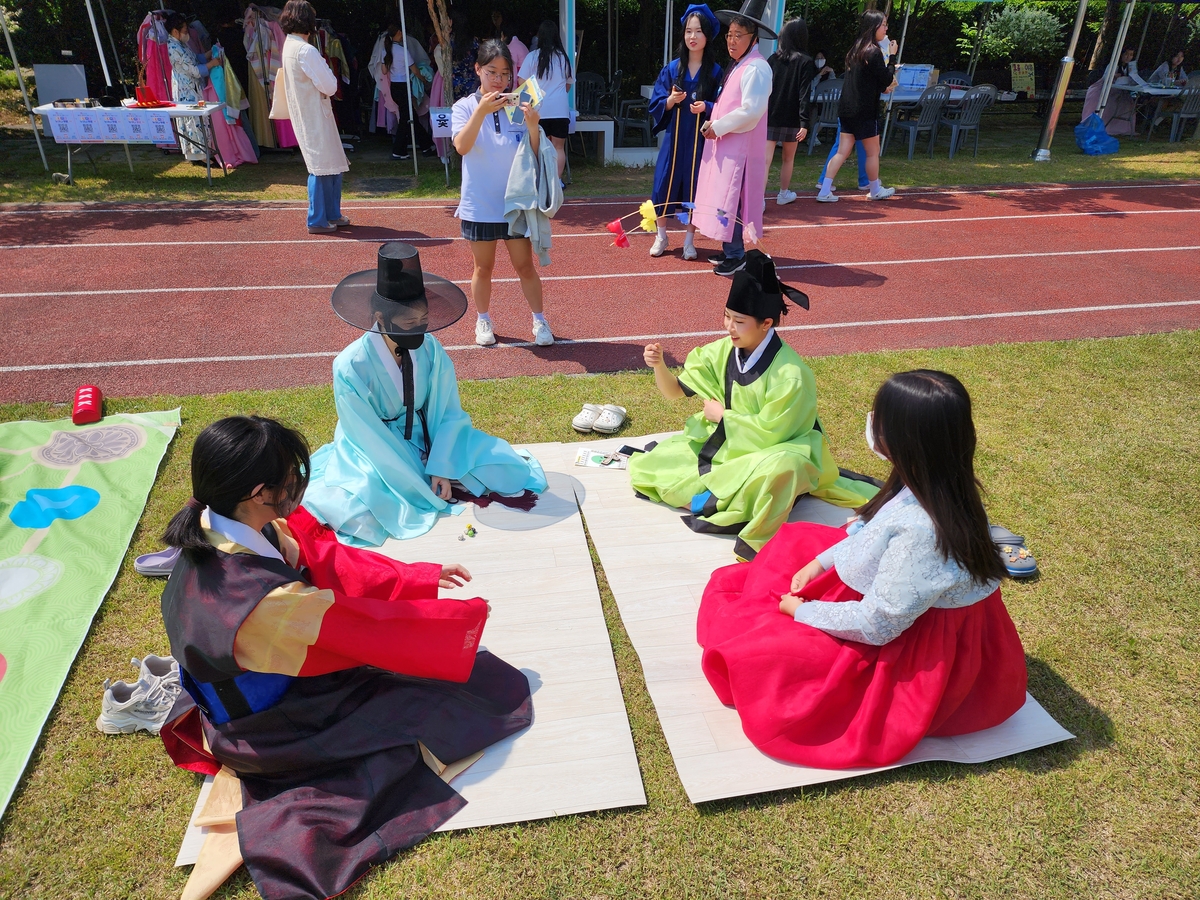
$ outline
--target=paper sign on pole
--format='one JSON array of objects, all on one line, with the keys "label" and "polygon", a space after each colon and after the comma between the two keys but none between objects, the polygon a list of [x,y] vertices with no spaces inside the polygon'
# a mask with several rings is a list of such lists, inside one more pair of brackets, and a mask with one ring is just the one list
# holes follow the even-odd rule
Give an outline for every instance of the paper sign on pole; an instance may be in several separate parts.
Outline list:
[{"label": "paper sign on pole", "polygon": [[1011,89],[1015,92],[1024,92],[1028,95],[1032,95],[1036,92],[1034,63],[1010,63],[1011,75]]},{"label": "paper sign on pole", "polygon": [[452,139],[451,122],[452,107],[439,107],[437,108],[430,108],[429,112],[432,129],[432,136],[436,138]]}]

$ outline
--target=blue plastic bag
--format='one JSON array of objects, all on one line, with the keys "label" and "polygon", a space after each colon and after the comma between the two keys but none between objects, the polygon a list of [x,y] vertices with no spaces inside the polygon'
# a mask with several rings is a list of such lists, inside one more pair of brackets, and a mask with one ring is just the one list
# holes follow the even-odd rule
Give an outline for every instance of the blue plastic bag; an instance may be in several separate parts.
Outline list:
[{"label": "blue plastic bag", "polygon": [[1119,141],[1107,133],[1103,122],[1098,114],[1094,113],[1074,129],[1076,144],[1085,155],[1102,155],[1116,153],[1119,149]]}]

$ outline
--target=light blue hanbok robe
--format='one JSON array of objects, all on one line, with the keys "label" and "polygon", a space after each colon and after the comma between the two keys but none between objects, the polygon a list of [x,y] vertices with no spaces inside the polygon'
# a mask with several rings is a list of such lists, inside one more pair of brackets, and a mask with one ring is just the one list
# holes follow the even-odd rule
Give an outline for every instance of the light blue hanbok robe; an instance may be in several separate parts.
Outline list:
[{"label": "light blue hanbok robe", "polygon": [[452,505],[433,494],[429,477],[440,476],[460,483],[474,496],[486,493],[517,494],[525,490],[544,491],[548,484],[538,460],[514,450],[507,442],[477,430],[461,407],[453,363],[433,335],[426,335],[420,348],[412,351],[415,417],[410,440],[405,440],[405,412],[400,366],[377,332],[368,332],[339,353],[333,364],[334,399],[339,419],[333,441],[312,454],[312,473],[303,504],[318,520],[332,527],[348,543],[359,546],[379,546],[390,536],[402,540],[429,532],[440,513],[448,512]]}]

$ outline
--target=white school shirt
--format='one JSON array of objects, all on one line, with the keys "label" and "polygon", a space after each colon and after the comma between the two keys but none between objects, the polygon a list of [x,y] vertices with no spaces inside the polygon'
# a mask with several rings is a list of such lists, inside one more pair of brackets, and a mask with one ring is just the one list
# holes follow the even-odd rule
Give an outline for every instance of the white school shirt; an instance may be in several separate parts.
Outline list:
[{"label": "white school shirt", "polygon": [[[477,223],[502,223],[506,221],[504,215],[504,199],[509,177],[524,128],[511,125],[504,110],[485,117],[473,146],[462,159],[462,171],[460,201],[455,213],[458,218]],[[480,96],[478,92],[458,100],[452,108],[451,125],[452,135],[456,136],[464,129],[480,102]]]},{"label": "white school shirt", "polygon": [[842,582],[863,595],[862,600],[842,602],[809,601],[801,604],[794,614],[795,621],[816,627],[834,637],[880,646],[894,640],[930,608],[957,608],[972,605],[991,595],[1000,584],[995,579],[980,585],[953,560],[944,559],[937,547],[936,530],[930,517],[907,487],[902,490],[859,530],[816,557],[825,569],[835,566]]},{"label": "white school shirt", "polygon": [[554,53],[549,69],[544,76],[537,76],[540,54],[535,51],[529,53],[520,67],[517,78],[518,82],[522,82],[532,77],[536,78],[545,95],[538,112],[541,118],[569,118],[568,86],[574,83],[574,78],[567,75],[566,64],[564,57]]},{"label": "white school shirt", "polygon": [[405,47],[395,41],[392,46],[393,57],[390,72],[390,82],[395,83],[402,83],[408,81],[409,68],[413,63],[412,56]]}]

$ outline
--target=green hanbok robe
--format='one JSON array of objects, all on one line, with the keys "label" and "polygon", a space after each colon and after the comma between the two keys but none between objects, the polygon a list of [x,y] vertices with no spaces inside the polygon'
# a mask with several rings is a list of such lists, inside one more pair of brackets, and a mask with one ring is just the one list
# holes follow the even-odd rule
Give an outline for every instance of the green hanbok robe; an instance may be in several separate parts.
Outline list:
[{"label": "green hanbok robe", "polygon": [[725,411],[721,423],[711,423],[700,411],[688,419],[683,433],[665,440],[646,453],[633,455],[628,464],[632,488],[650,499],[692,510],[683,520],[698,532],[737,534],[736,554],[749,560],[784,524],[798,496],[807,493],[842,507],[861,506],[878,491],[872,484],[841,476],[818,420],[814,374],[799,355],[773,333],[759,359],[744,373],[739,370],[729,337],[691,350],[678,380],[686,395],[724,401]]}]

